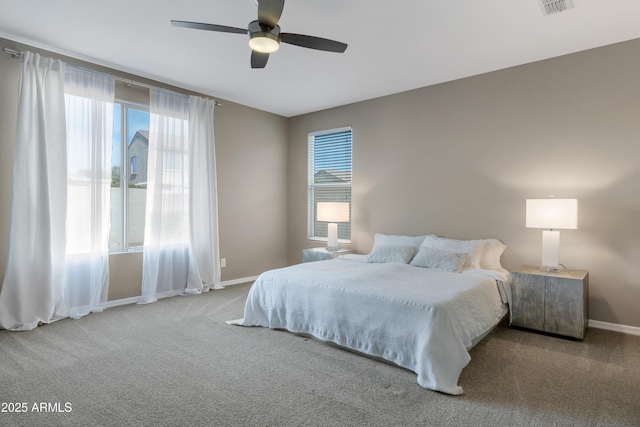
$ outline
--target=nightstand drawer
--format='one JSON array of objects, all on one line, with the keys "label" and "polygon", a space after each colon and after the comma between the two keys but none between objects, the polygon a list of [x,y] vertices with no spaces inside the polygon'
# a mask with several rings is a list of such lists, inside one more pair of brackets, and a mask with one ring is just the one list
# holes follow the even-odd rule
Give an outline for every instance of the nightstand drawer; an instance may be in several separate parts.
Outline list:
[{"label": "nightstand drawer", "polygon": [[544,331],[544,321],[545,279],[543,276],[514,272],[512,275],[512,282],[511,286],[512,292],[512,324],[537,330]]}]

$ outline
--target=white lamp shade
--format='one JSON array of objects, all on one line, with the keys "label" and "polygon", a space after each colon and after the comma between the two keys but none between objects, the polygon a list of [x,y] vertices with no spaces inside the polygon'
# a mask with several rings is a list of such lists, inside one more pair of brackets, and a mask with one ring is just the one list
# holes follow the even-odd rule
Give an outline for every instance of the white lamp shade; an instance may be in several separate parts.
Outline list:
[{"label": "white lamp shade", "polygon": [[341,222],[349,222],[349,203],[343,202],[317,202],[317,221],[330,222],[334,223]]},{"label": "white lamp shade", "polygon": [[526,199],[526,228],[557,229],[578,229],[578,199]]}]

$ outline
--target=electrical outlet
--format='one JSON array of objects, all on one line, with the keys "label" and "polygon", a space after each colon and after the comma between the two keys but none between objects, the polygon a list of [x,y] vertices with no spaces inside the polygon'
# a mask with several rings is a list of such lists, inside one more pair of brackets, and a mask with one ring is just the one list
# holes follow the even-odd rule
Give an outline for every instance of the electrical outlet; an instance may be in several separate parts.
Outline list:
[{"label": "electrical outlet", "polygon": [[226,258],[221,258],[220,261],[220,266],[222,267],[226,267]]}]

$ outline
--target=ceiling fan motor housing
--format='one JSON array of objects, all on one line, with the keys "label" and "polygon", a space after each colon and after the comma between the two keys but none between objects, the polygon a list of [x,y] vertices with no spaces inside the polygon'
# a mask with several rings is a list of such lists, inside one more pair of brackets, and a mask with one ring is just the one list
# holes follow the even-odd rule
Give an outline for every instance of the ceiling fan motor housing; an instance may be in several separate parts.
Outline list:
[{"label": "ceiling fan motor housing", "polygon": [[250,38],[249,44],[252,49],[264,53],[271,53],[278,50],[280,42],[280,34],[281,30],[278,25],[272,28],[266,26],[260,25],[259,21],[255,20],[250,23],[248,27],[248,31]]}]

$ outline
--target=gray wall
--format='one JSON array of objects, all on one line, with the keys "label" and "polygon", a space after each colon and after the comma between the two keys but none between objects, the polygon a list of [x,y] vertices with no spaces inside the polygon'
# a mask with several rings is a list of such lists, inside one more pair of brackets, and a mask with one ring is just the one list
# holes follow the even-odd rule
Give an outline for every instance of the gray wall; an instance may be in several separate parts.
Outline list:
[{"label": "gray wall", "polygon": [[223,268],[223,280],[229,280],[257,275],[276,266],[285,266],[287,262],[287,119],[283,117],[224,101],[224,106],[216,109],[215,123],[220,243],[221,257],[226,258],[227,267]]},{"label": "gray wall", "polygon": [[512,270],[523,264],[539,265],[541,258],[541,230],[525,228],[525,198],[579,198],[579,230],[561,230],[560,262],[570,268],[590,270],[590,319],[640,327],[640,154],[640,40],[628,42],[297,117],[289,119],[289,263],[300,262],[302,248],[315,246],[306,239],[307,132],[352,125],[354,131],[352,246],[360,253],[370,252],[374,233],[418,234],[433,233],[454,238],[499,238],[509,246],[502,259],[505,267]]},{"label": "gray wall", "polygon": [[[215,109],[215,127],[217,166],[220,245],[221,256],[227,259],[227,267],[222,269],[222,280],[226,281],[255,276],[266,270],[287,265],[287,215],[286,172],[288,122],[286,118],[229,102],[224,100],[218,100],[224,105]],[[5,54],[0,54],[0,285],[4,276],[8,240],[15,132],[21,62]],[[142,260],[142,253],[113,254],[110,258],[110,271],[109,300],[140,296]],[[148,102],[148,90],[128,89],[118,83],[116,96],[136,102]],[[68,58],[61,58],[67,62],[109,72],[115,75],[163,87],[168,86]],[[59,55],[27,47],[8,40],[0,39],[0,46],[18,49],[27,49],[60,59]]]}]

